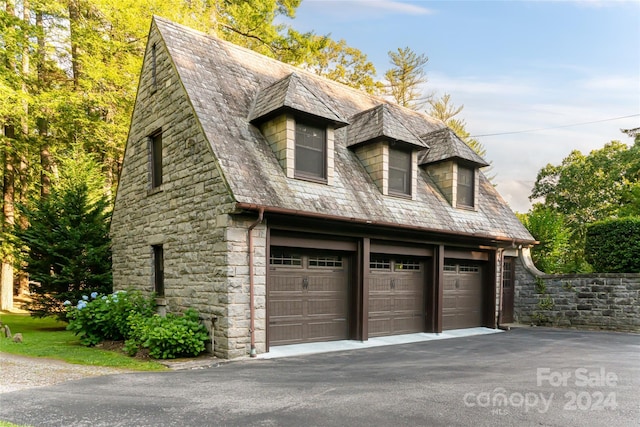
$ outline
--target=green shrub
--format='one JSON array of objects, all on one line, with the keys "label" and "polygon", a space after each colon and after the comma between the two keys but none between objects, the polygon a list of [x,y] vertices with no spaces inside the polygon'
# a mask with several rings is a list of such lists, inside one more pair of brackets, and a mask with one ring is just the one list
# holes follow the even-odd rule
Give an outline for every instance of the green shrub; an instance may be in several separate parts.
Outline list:
[{"label": "green shrub", "polygon": [[195,310],[189,309],[181,316],[169,314],[165,317],[155,315],[146,319],[138,313],[129,317],[128,321],[132,326],[132,334],[125,344],[125,351],[130,355],[134,355],[142,348],[147,348],[151,357],[158,359],[171,359],[181,356],[196,356],[205,350],[205,343],[208,339],[208,333],[205,326],[199,322],[199,315]]},{"label": "green shrub", "polygon": [[80,341],[83,345],[92,346],[106,340],[120,341],[128,338],[131,334],[131,325],[128,320],[130,316],[135,314],[147,319],[154,315],[155,305],[153,298],[144,297],[140,292],[134,291],[130,292],[119,291],[109,295],[99,295],[95,292],[88,296],[84,294],[76,306],[71,306],[70,301],[65,301],[65,305],[68,307],[67,318],[69,322],[67,329],[80,336]]},{"label": "green shrub", "polygon": [[588,262],[593,265],[595,271],[603,273],[611,272],[620,273],[640,273],[640,217],[628,217],[619,219],[611,219],[590,224],[587,229],[585,253]]}]

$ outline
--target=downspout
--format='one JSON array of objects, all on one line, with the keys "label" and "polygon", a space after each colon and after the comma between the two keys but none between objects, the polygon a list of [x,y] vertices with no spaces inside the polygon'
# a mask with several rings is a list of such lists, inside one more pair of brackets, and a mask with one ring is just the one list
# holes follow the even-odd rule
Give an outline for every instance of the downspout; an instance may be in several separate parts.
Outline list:
[{"label": "downspout", "polygon": [[254,290],[254,251],[252,234],[252,230],[263,221],[264,209],[261,207],[259,211],[259,215],[257,220],[249,226],[248,230],[249,262],[249,271],[250,313],[250,357],[256,357],[257,355],[255,344],[255,313]]},{"label": "downspout", "polygon": [[507,331],[511,329],[507,326],[501,325],[503,313],[503,286],[504,264],[504,248],[498,248],[498,260],[500,272],[498,280],[499,280],[499,298],[498,311],[497,328],[501,330],[505,330]]}]

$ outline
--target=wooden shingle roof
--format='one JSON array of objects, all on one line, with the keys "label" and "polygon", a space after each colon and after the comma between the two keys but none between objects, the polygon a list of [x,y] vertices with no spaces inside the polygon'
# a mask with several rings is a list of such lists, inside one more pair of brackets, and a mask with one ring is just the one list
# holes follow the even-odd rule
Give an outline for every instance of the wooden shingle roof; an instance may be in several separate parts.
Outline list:
[{"label": "wooden shingle roof", "polygon": [[[223,174],[232,198],[240,205],[278,208],[299,215],[328,216],[385,225],[505,241],[534,242],[533,238],[520,222],[490,182],[480,172],[477,211],[453,208],[439,191],[425,170],[420,167],[417,174],[418,184],[413,200],[382,195],[354,152],[347,146],[363,137],[353,136],[355,127],[360,126],[364,138],[379,135],[396,138],[426,150],[427,160],[430,152],[446,151],[434,132],[447,128],[442,122],[423,113],[403,108],[376,97],[202,33],[155,16],[151,31],[158,32],[175,70],[185,90],[196,117]],[[252,122],[273,113],[279,108],[306,109],[309,113],[338,123],[352,123],[334,131],[334,170],[332,185],[326,185],[287,177],[265,138]],[[377,114],[383,114],[383,126],[372,129],[364,125]],[[426,140],[418,137],[432,135]]]}]

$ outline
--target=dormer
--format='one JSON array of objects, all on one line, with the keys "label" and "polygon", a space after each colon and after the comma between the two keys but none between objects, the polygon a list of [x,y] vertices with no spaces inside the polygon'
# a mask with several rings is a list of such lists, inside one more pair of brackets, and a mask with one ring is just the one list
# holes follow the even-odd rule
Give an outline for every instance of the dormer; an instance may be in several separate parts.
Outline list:
[{"label": "dormer", "polygon": [[333,184],[334,162],[334,130],[347,125],[346,121],[318,95],[320,91],[315,89],[312,81],[303,78],[295,73],[293,73],[261,90],[257,95],[249,117],[251,123],[258,126],[275,154],[287,177],[329,184]]},{"label": "dormer", "polygon": [[417,169],[418,151],[426,149],[428,145],[403,124],[400,111],[393,111],[393,107],[388,104],[382,104],[373,108],[357,114],[351,118],[351,124],[347,130],[347,146],[353,150],[367,171],[382,194],[387,195],[415,199],[417,186]]},{"label": "dormer", "polygon": [[425,166],[428,173],[444,196],[454,208],[473,210],[478,210],[479,169],[490,165],[456,135],[450,128],[446,127],[423,136],[423,140],[432,147],[421,157],[420,165]]}]

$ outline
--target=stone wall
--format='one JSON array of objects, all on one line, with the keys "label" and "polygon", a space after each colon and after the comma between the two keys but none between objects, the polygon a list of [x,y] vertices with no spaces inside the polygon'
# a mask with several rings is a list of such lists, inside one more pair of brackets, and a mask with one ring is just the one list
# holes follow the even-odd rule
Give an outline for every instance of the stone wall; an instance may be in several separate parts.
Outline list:
[{"label": "stone wall", "polygon": [[[210,332],[215,355],[226,358],[248,355],[249,351],[249,329],[247,228],[256,218],[234,216],[235,204],[217,165],[217,160],[201,129],[188,99],[157,33],[152,31],[142,74],[112,220],[113,276],[115,290],[136,289],[150,295],[154,290],[152,245],[163,245],[164,255],[165,297],[159,300],[163,312],[180,313],[189,308],[196,309]],[[151,188],[149,134],[162,130],[163,146],[163,182],[159,188]],[[260,349],[265,347],[264,317],[265,271],[256,279],[259,302],[256,313],[263,319],[256,329],[261,338]],[[254,231],[257,267],[264,271],[265,225],[260,225]],[[156,83],[153,78],[151,46],[156,43]]]},{"label": "stone wall", "polygon": [[454,185],[456,180],[455,173],[457,169],[454,170],[455,162],[451,161],[444,161],[432,165],[428,165],[426,169],[429,175],[436,184],[449,203],[452,205],[455,199],[456,189]]},{"label": "stone wall", "polygon": [[577,275],[546,275],[534,268],[527,250],[516,262],[515,303],[514,310],[515,320],[520,323],[553,326],[640,332],[640,274],[599,274]]}]

